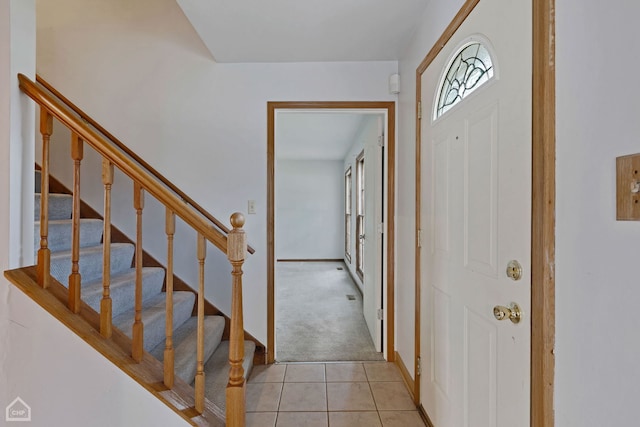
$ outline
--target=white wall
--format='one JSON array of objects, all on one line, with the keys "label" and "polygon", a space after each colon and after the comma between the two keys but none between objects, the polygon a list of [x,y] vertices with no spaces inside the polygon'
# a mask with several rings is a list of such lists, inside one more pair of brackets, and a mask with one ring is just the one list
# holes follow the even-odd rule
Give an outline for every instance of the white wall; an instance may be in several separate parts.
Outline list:
[{"label": "white wall", "polygon": [[[126,374],[100,354],[20,291],[12,287],[10,293],[10,309],[9,344],[11,350],[6,361],[8,397],[0,403],[1,410],[18,395],[32,408],[32,421],[27,425],[42,427],[57,426],[82,427],[86,426],[105,427],[132,425],[139,426],[185,426],[189,424]],[[4,411],[0,419],[4,420]]]},{"label": "white wall", "polygon": [[640,319],[636,314],[640,293],[638,269],[640,252],[640,223],[615,221],[615,157],[639,152],[640,129],[638,101],[640,91],[628,72],[640,68],[637,41],[636,17],[640,14],[640,4],[632,1],[609,3],[593,0],[557,1],[557,220],[556,243],[556,425],[564,427],[591,425],[637,425],[637,404],[640,391],[640,341],[638,337]]},{"label": "white wall", "polygon": [[[257,215],[247,216],[246,230],[249,242],[257,251],[245,264],[245,301],[245,328],[263,343],[266,339],[266,102],[282,100],[394,100],[387,90],[387,76],[397,71],[397,62],[262,64],[216,64],[174,1],[169,0],[113,1],[64,0],[49,2],[41,0],[38,4],[38,71],[65,94],[220,219],[226,220],[232,212],[246,210],[247,200],[256,200]],[[209,250],[207,278],[222,273],[223,278],[207,285],[206,297],[227,313],[230,305],[230,269],[224,257]],[[145,215],[147,249],[160,260],[164,258],[165,238],[158,232],[155,241],[149,229],[162,230],[162,215]],[[179,246],[180,264],[177,269],[178,275],[195,284],[195,245],[190,237],[187,244]],[[83,195],[95,208],[102,206],[102,191],[98,180],[85,177]],[[132,233],[132,211],[125,206],[124,211],[114,212],[114,221],[128,233]],[[129,183],[121,177],[115,177],[120,186],[114,189],[114,197],[121,197],[130,204]],[[53,172],[70,182],[68,169]],[[93,160],[85,160],[85,170],[97,169]]]},{"label": "white wall", "polygon": [[276,163],[276,195],[275,199],[276,215],[276,259],[342,259],[344,252],[344,183],[343,162],[339,160],[306,160],[278,159]]},{"label": "white wall", "polygon": [[[0,0],[0,272],[33,261],[32,249],[26,256],[22,251],[21,244],[23,237],[28,242],[33,242],[33,197],[23,196],[23,187],[33,186],[33,166],[31,166],[31,180],[23,183],[24,164],[33,164],[33,127],[34,119],[33,107],[19,91],[17,81],[17,72],[33,76],[35,69],[35,2],[28,0]],[[16,379],[13,375],[13,354],[9,352],[13,345],[9,332],[9,326],[12,320],[9,309],[13,303],[9,283],[1,275],[0,280],[0,408],[4,409],[7,404],[13,400],[11,382]],[[25,204],[29,215],[23,215]],[[24,229],[32,229],[25,237]]]},{"label": "white wall", "polygon": [[[34,119],[34,104],[25,96],[21,95],[17,82],[17,73],[33,76],[35,68],[35,42],[33,35],[35,28],[33,17],[34,1],[8,1],[3,4],[7,10],[2,18],[8,21],[1,26],[7,38],[5,60],[1,61],[4,67],[2,72],[7,74],[2,83],[8,96],[3,107],[9,109],[2,114],[4,123],[1,129],[7,139],[7,144],[2,146],[6,154],[2,160],[10,163],[4,171],[11,171],[8,177],[9,204],[5,205],[5,209],[10,209],[10,226],[8,238],[12,248],[7,257],[9,266],[14,267],[33,263],[33,221],[32,216],[34,200],[28,192],[24,193],[23,188],[28,190],[33,189],[34,181],[34,146],[30,143],[34,137],[34,128],[31,124]],[[26,242],[24,248],[21,242]]]},{"label": "white wall", "polygon": [[399,72],[401,76],[401,87],[398,104],[397,181],[396,257],[397,261],[396,272],[396,344],[397,350],[410,373],[414,374],[415,292],[415,146],[415,117],[416,69],[463,4],[464,0],[442,1],[432,0],[424,13],[421,26],[417,29],[413,39],[399,61]]}]

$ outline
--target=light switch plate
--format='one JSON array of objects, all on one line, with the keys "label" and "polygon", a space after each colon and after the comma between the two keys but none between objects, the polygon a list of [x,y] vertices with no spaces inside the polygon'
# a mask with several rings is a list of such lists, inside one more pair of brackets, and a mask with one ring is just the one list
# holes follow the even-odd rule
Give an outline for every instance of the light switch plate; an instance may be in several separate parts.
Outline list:
[{"label": "light switch plate", "polygon": [[635,154],[616,158],[616,202],[617,220],[632,221],[640,221],[640,154]]},{"label": "light switch plate", "polygon": [[248,200],[248,214],[255,214],[256,212],[256,204],[255,200]]}]

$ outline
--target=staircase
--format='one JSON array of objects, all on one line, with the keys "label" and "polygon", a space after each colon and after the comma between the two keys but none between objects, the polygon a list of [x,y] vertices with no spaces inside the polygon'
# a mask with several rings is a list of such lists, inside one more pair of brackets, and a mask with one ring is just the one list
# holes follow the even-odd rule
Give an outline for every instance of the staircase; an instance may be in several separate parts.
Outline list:
[{"label": "staircase", "polygon": [[[244,331],[242,300],[242,269],[247,253],[254,253],[254,249],[247,245],[242,213],[231,215],[231,230],[218,220],[42,79],[36,83],[23,75],[18,75],[21,90],[39,105],[42,142],[41,172],[36,179],[34,243],[37,265],[4,271],[7,279],[148,391],[192,425],[245,427],[245,385],[256,351],[255,340]],[[230,277],[231,301],[229,317],[212,315],[219,312],[204,299],[206,254],[208,245],[224,254],[232,268]],[[165,230],[167,249],[166,266],[144,262],[142,227],[145,194],[151,197],[162,205],[166,215]],[[124,235],[112,240],[111,199],[113,177],[116,168],[133,182],[133,203],[136,221],[135,240]],[[54,119],[71,131],[71,157],[73,161],[73,186],[71,191],[50,194],[50,150],[60,145],[51,144]],[[197,235],[198,283],[193,288],[174,276],[174,238],[176,217]],[[103,216],[84,216],[80,198],[81,164],[85,147],[93,150],[101,157],[101,166],[95,165],[89,169],[101,175],[104,188]],[[216,280],[228,284],[227,269]]]},{"label": "staircase", "polygon": [[[135,245],[128,243],[111,243],[110,295],[112,300],[113,325],[131,339],[135,316],[135,293],[136,269],[132,267],[135,249]],[[196,355],[197,317],[192,315],[195,311],[196,293],[187,291],[173,291],[173,336],[175,375],[187,383],[193,385],[196,373]],[[165,280],[165,269],[158,267],[142,267],[142,319],[144,326],[144,349],[157,359],[163,361],[165,348],[166,296],[163,287]],[[102,219],[80,218],[80,241],[79,272],[82,278],[81,296],[83,301],[96,311],[100,313],[100,304],[103,294],[103,248],[102,241],[104,225]],[[72,271],[72,224],[73,196],[69,194],[51,193],[49,197],[49,227],[48,246],[51,252],[51,276],[66,287]],[[225,411],[225,390],[229,377],[229,341],[222,341],[225,324],[224,316],[210,315],[204,317],[205,344],[204,351],[206,387],[204,396]],[[36,253],[40,246],[40,171],[36,171],[36,189],[34,209],[34,249]],[[246,380],[252,368],[255,345],[253,341],[245,340],[244,376]]]}]

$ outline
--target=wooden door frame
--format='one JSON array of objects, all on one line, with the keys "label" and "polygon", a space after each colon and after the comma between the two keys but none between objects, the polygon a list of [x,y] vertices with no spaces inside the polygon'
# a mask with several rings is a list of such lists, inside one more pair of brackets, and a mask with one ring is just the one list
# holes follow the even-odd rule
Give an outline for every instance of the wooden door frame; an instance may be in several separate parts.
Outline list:
[{"label": "wooden door frame", "polygon": [[395,283],[394,279],[395,275],[395,132],[396,115],[394,101],[305,101],[301,102],[267,102],[267,305],[267,363],[274,363],[275,357],[275,226],[275,111],[283,109],[296,110],[333,109],[356,110],[386,110],[387,118],[386,144],[387,150],[386,162],[387,204],[387,209],[385,213],[385,231],[387,254],[386,258],[387,268],[385,273],[387,290],[386,295],[386,312],[384,317],[386,322],[387,336],[385,344],[388,361],[395,362]]},{"label": "wooden door frame", "polygon": [[[530,426],[550,427],[554,425],[553,397],[555,360],[554,356],[555,336],[555,155],[556,151],[555,130],[555,0],[532,0],[533,14],[532,41],[532,174],[531,273],[531,345]],[[419,239],[421,207],[421,126],[419,116],[421,97],[421,76],[481,0],[467,0],[416,70],[416,198],[415,283],[415,359],[414,372],[418,372],[418,358],[420,354],[420,301],[421,295],[420,288],[421,276]],[[420,376],[416,374],[414,384],[414,395],[416,403],[420,402]]]}]

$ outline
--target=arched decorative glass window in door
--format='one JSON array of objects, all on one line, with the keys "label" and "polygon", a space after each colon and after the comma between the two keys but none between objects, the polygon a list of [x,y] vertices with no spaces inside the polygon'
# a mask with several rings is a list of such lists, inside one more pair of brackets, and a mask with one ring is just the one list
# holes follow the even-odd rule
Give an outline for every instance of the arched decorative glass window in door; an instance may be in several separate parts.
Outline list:
[{"label": "arched decorative glass window in door", "polygon": [[437,103],[433,118],[436,119],[488,81],[494,76],[494,65],[488,49],[481,42],[474,41],[462,46],[451,62],[443,79],[438,94]]}]

